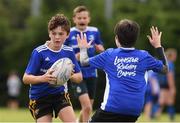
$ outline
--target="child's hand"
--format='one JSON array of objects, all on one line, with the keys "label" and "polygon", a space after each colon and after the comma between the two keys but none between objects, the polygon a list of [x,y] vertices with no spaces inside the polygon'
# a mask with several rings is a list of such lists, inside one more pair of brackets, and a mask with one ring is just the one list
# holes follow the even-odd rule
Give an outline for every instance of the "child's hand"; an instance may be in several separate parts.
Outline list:
[{"label": "child's hand", "polygon": [[51,74],[55,71],[53,70],[48,70],[43,76],[42,74],[43,81],[46,82],[50,83],[51,84],[55,84],[57,80],[57,78]]},{"label": "child's hand", "polygon": [[151,36],[147,35],[148,38],[152,46],[156,48],[161,47],[161,38],[162,32],[159,32],[157,27],[152,26],[150,29],[151,33]]},{"label": "child's hand", "polygon": [[81,37],[78,33],[77,38],[77,40],[79,48],[89,48],[92,42],[91,40],[88,44],[87,39],[87,37],[85,33],[84,35],[81,31]]}]

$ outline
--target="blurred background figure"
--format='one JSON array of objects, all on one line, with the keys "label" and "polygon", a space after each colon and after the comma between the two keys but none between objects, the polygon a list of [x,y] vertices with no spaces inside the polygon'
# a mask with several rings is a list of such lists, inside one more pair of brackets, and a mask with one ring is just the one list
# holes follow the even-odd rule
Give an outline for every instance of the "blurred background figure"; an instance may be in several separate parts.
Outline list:
[{"label": "blurred background figure", "polygon": [[148,121],[150,121],[154,116],[155,111],[156,113],[157,107],[156,109],[157,105],[160,91],[160,89],[157,77],[157,73],[156,73],[151,70],[149,71],[148,72],[148,80],[147,87],[145,95],[145,99],[144,112],[145,116],[147,120]]},{"label": "blurred background figure", "polygon": [[16,71],[14,70],[12,70],[9,74],[8,78],[7,79],[8,96],[8,99],[7,106],[12,109],[18,109],[19,107],[19,98],[21,87],[21,81]]},{"label": "blurred background figure", "polygon": [[88,50],[88,55],[89,57],[93,57],[96,53],[100,53],[104,51],[103,41],[102,41],[100,33],[98,28],[93,26],[91,26],[89,25],[91,20],[90,13],[90,12],[86,6],[77,6],[73,11],[73,21],[75,25],[75,26],[71,28],[70,34],[68,39],[66,40],[65,45],[72,47],[76,55],[76,57],[79,63],[83,76],[83,81],[80,83],[76,83],[72,82],[71,85],[71,86],[74,91],[74,96],[79,100],[81,107],[80,115],[78,121],[81,122],[87,122],[89,119],[92,112],[92,109],[94,101],[96,89],[96,84],[98,79],[97,70],[91,66],[82,66],[79,61],[80,59],[80,50],[78,46],[77,39],[76,39],[78,34],[79,36],[82,31],[84,35],[85,34],[86,34],[88,42],[93,41],[91,44],[90,48]]},{"label": "blurred background figure", "polygon": [[176,94],[175,77],[175,69],[174,62],[175,62],[177,57],[177,53],[176,49],[170,48],[166,50],[166,54],[168,62],[169,67],[169,71],[166,76],[164,75],[159,74],[158,76],[160,87],[160,92],[159,105],[159,109],[156,114],[156,117],[159,117],[161,114],[163,110],[164,106],[167,106],[167,112],[169,116],[171,121],[174,121],[175,115],[175,110],[174,106]]}]

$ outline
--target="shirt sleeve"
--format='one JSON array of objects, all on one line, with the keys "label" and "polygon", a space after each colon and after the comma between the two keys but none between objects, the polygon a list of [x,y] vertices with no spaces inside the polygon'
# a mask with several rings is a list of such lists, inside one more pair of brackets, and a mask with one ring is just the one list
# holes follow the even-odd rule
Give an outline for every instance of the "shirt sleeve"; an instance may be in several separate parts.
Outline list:
[{"label": "shirt sleeve", "polygon": [[168,61],[169,72],[174,72],[174,66],[173,62]]},{"label": "shirt sleeve", "polygon": [[27,67],[25,72],[28,74],[33,74],[33,75],[37,73],[40,68],[42,58],[40,54],[41,53],[39,53],[35,50],[34,49],[31,55],[31,58],[30,59]]},{"label": "shirt sleeve", "polygon": [[163,64],[161,60],[158,60],[150,55],[151,54],[147,54],[146,60],[147,66],[147,70],[153,70],[155,72],[161,72],[163,68]]},{"label": "shirt sleeve", "polygon": [[108,57],[108,52],[106,51],[103,52],[93,57],[89,58],[89,63],[92,67],[100,69],[104,69],[104,68],[106,64],[105,64]]},{"label": "shirt sleeve", "polygon": [[103,42],[102,42],[99,30],[97,30],[96,37],[95,44],[100,45],[100,44],[103,45]]},{"label": "shirt sleeve", "polygon": [[64,43],[64,45],[70,46],[69,45],[69,38],[67,38]]}]

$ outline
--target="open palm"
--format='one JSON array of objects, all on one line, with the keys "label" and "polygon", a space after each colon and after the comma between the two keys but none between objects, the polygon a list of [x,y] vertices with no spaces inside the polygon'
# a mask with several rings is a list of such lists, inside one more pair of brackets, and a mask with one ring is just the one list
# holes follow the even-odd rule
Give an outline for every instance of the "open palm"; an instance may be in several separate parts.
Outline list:
[{"label": "open palm", "polygon": [[80,36],[78,33],[77,38],[77,40],[79,48],[89,48],[92,42],[91,40],[88,44],[87,39],[87,38],[86,34],[84,34],[81,32]]},{"label": "open palm", "polygon": [[154,48],[161,47],[161,38],[162,32],[159,32],[157,27],[152,26],[150,29],[151,33],[151,36],[147,35],[148,38],[152,46],[156,47]]}]

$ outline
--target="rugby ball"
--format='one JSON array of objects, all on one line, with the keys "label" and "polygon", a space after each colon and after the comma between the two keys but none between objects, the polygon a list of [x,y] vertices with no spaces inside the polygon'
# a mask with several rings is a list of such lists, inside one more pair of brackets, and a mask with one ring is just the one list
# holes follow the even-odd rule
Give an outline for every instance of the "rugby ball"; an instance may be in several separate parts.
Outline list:
[{"label": "rugby ball", "polygon": [[72,71],[73,71],[73,64],[71,60],[72,59],[66,58],[62,58],[58,60],[51,66],[51,67],[50,69],[54,71],[52,74],[53,76],[57,77],[57,81],[53,84],[55,86],[59,86],[63,85],[70,79]]}]

